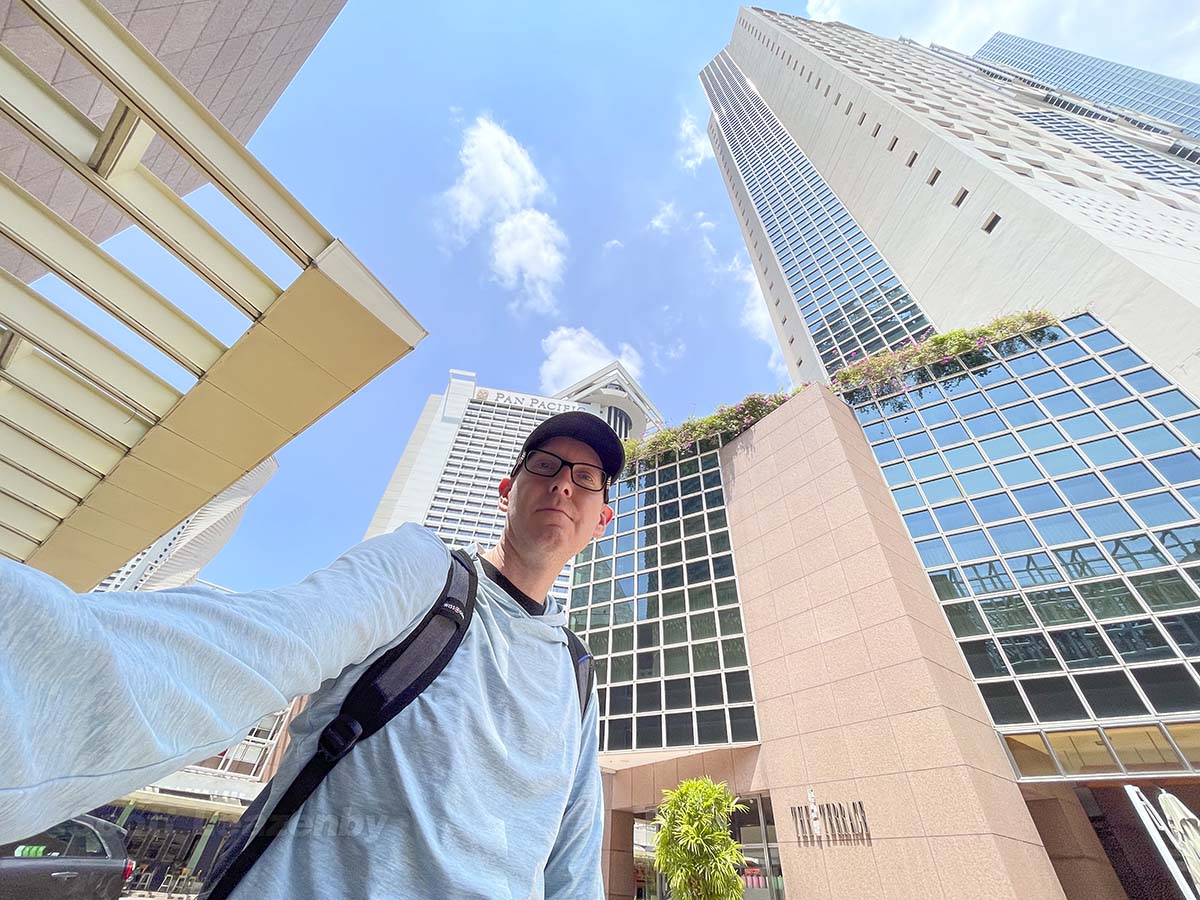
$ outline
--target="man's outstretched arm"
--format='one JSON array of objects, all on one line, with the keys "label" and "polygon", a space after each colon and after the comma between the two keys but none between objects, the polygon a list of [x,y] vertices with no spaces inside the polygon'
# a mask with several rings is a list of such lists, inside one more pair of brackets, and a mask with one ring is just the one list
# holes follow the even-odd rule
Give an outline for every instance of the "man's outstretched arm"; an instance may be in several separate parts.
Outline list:
[{"label": "man's outstretched arm", "polygon": [[449,564],[448,551],[430,531],[409,525],[354,547],[330,566],[289,587],[233,595],[201,586],[140,593],[75,594],[57,580],[23,565],[0,561],[0,729],[7,752],[0,754],[0,843],[27,837],[52,824],[105,803],[238,742],[259,719],[371,655],[413,625],[442,589]]}]

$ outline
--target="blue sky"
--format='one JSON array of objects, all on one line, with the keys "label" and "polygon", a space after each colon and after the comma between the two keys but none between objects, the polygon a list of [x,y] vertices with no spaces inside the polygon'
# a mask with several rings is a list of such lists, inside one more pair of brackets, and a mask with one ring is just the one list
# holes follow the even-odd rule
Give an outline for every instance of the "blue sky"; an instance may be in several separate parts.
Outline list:
[{"label": "blue sky", "polygon": [[[517,390],[557,389],[616,356],[626,361],[670,423],[783,384],[739,233],[704,133],[708,110],[695,75],[729,38],[738,6],[728,2],[399,4],[351,0],[249,145],[319,219],[368,265],[431,333],[416,350],[278,453],[280,471],[250,504],[242,526],[202,577],[235,589],[276,585],[303,577],[361,538],[427,395],[443,390],[449,367],[475,370],[481,384]],[[1183,77],[1199,78],[1200,21],[1167,3],[1131,4],[1116,13],[1071,3],[1015,2],[998,11],[981,4],[815,0],[775,5],[780,10],[845,21],[886,36],[904,35],[970,52],[998,28]],[[109,242],[116,254],[170,296],[193,293],[196,315],[227,340],[246,324],[195,289],[190,277],[132,232]],[[287,283],[289,266],[209,188],[189,199],[256,248],[250,254]]]}]

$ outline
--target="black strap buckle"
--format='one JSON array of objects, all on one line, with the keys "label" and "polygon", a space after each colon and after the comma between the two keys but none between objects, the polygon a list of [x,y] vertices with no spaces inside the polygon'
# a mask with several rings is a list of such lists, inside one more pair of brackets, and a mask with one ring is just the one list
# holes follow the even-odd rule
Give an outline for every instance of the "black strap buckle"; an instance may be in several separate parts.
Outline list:
[{"label": "black strap buckle", "polygon": [[318,752],[334,763],[339,760],[351,749],[361,736],[363,732],[363,726],[356,720],[343,714],[337,717],[326,726],[319,739]]}]

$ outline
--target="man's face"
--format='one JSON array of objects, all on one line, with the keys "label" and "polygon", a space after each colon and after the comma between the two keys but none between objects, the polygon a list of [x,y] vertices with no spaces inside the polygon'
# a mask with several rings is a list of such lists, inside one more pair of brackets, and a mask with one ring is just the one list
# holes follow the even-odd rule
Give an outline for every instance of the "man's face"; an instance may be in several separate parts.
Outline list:
[{"label": "man's face", "polygon": [[[507,513],[506,532],[522,551],[530,555],[566,561],[603,532],[613,513],[604,501],[604,492],[590,491],[574,483],[568,466],[564,465],[553,477],[538,476],[521,467],[516,477],[503,479],[499,486],[500,508]],[[600,458],[589,445],[569,437],[555,437],[538,447],[567,461],[600,466]]]}]

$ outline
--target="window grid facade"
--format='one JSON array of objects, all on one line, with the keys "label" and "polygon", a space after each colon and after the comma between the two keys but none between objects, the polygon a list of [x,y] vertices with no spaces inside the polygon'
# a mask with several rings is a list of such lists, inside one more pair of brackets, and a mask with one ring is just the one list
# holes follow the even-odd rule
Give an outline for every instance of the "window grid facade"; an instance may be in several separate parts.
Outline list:
[{"label": "window grid facade", "polygon": [[1057,87],[1098,102],[1109,103],[1150,114],[1179,126],[1182,131],[1200,137],[1200,85],[1179,79],[1120,64],[998,31],[974,56],[1019,68]]},{"label": "window grid facade", "polygon": [[713,111],[715,121],[775,254],[789,292],[802,315],[825,370],[829,374],[865,355],[896,347],[932,330],[928,320],[902,283],[725,51],[721,52],[700,74]]},{"label": "window grid facade", "polygon": [[[497,486],[510,472],[529,433],[554,413],[548,411],[507,405],[477,396],[469,400],[423,523],[452,547],[476,543],[483,548],[494,546],[503,531],[505,517],[498,507]],[[569,566],[555,581],[550,595],[561,601],[565,600],[570,575]]]},{"label": "window grid facade", "polygon": [[1200,701],[1200,427],[1200,408],[1094,317],[1086,314],[906,375],[875,398],[861,388],[848,394],[974,678],[1021,775],[1034,778],[1183,772],[1200,767]]},{"label": "window grid facade", "polygon": [[1111,161],[1151,179],[1183,187],[1200,188],[1200,170],[1161,156],[1123,139],[1053,110],[1021,112],[1020,117],[1058,136]]},{"label": "window grid facade", "polygon": [[716,440],[709,440],[676,458],[669,455],[639,466],[613,486],[614,521],[605,535],[587,547],[575,558],[569,604],[569,627],[585,638],[596,659],[602,752],[753,742],[758,739],[750,676]]}]

